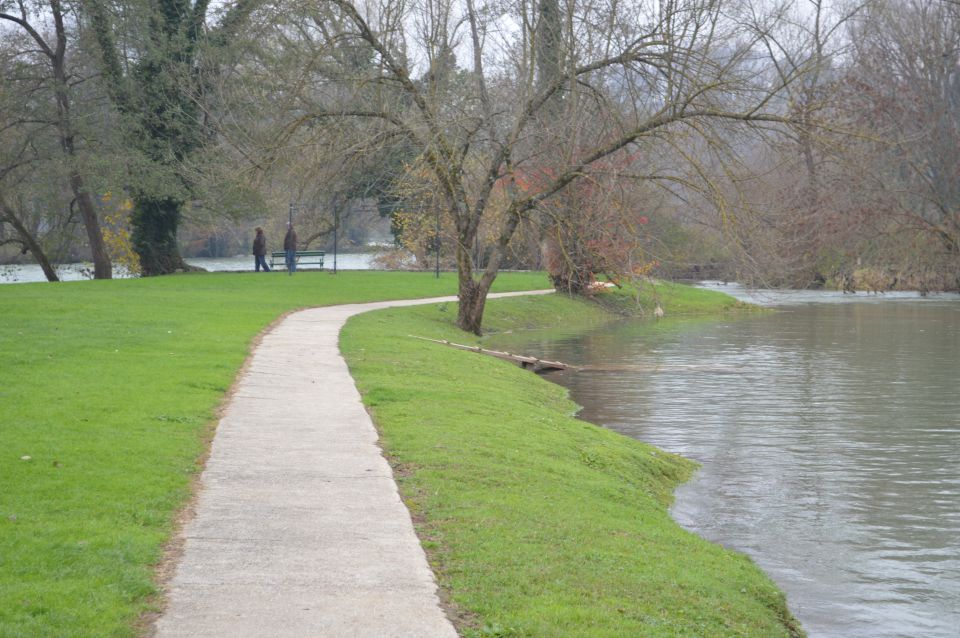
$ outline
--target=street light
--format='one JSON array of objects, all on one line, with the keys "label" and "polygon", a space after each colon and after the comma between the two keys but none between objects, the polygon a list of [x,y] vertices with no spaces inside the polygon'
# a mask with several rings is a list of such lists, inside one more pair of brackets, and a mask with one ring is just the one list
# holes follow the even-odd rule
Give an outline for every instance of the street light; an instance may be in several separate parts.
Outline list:
[{"label": "street light", "polygon": [[339,212],[339,208],[335,197],[333,203],[334,231],[334,244],[333,242],[334,250],[333,274],[337,274],[337,262],[338,240]]}]

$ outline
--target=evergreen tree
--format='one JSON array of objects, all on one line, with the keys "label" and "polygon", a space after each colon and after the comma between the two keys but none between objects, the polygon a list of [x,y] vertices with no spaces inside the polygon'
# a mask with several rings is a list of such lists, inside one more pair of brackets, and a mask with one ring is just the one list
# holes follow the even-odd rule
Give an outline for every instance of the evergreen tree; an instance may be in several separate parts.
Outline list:
[{"label": "evergreen tree", "polygon": [[102,0],[91,0],[85,4],[94,28],[102,59],[103,73],[111,99],[125,117],[129,143],[141,153],[142,165],[133,167],[130,186],[134,204],[132,241],[139,256],[143,275],[160,275],[186,269],[177,244],[177,232],[185,205],[190,201],[195,185],[186,164],[212,133],[204,124],[202,108],[205,73],[211,72],[211,58],[204,53],[223,46],[247,19],[260,0],[241,0],[231,6],[217,28],[206,34],[205,26],[209,4],[207,0],[149,0],[129,13],[139,19],[132,41],[140,42],[140,49],[122,61],[110,13]]}]

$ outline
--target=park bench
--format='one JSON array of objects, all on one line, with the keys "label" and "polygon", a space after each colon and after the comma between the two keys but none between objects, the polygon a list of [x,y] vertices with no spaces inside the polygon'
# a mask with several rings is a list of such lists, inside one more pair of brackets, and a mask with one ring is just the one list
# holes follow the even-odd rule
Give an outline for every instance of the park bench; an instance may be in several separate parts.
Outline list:
[{"label": "park bench", "polygon": [[[297,251],[295,252],[298,269],[301,266],[318,266],[322,271],[324,264],[325,251],[308,251]],[[283,251],[274,251],[271,253],[270,266],[272,270],[276,266],[285,266],[286,253]]]}]

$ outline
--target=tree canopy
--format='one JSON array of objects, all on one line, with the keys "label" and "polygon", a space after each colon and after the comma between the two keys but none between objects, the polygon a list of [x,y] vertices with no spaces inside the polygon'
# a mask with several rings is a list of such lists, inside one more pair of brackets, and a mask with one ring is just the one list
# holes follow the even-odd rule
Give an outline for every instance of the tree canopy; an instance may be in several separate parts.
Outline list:
[{"label": "tree canopy", "polygon": [[[304,212],[305,236],[324,242],[341,214],[373,207],[392,217],[394,230],[422,267],[433,254],[459,272],[460,327],[479,333],[487,294],[501,266],[547,268],[558,289],[589,293],[597,277],[616,281],[686,271],[708,258],[728,275],[775,284],[843,286],[868,275],[919,287],[960,287],[960,198],[957,194],[959,6],[938,0],[737,0],[686,0],[597,3],[544,1],[410,0],[240,1],[211,6],[204,0],[86,0],[80,3],[0,1],[4,108],[0,240],[23,247],[42,261],[57,241],[71,241],[73,213],[79,211],[99,276],[109,276],[113,221],[103,226],[108,192],[130,198],[130,242],[145,276],[184,270],[179,232],[185,222],[213,229],[245,216],[281,224],[289,204]],[[58,190],[40,175],[59,175]]]}]

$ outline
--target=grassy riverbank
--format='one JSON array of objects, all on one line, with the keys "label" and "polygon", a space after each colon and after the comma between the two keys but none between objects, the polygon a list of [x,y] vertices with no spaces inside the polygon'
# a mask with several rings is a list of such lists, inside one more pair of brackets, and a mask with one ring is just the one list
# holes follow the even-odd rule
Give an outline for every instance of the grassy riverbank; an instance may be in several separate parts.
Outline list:
[{"label": "grassy riverbank", "polygon": [[[763,637],[802,635],[786,608],[782,594],[749,559],[711,544],[679,528],[666,513],[673,491],[693,470],[691,462],[571,417],[576,407],[561,388],[506,362],[416,339],[410,335],[472,343],[451,325],[456,309],[450,304],[369,313],[350,320],[340,343],[381,433],[405,497],[463,635],[470,637],[743,636]],[[611,316],[596,304],[558,296],[490,301],[485,319],[488,331],[576,324],[597,325]],[[723,295],[664,285],[656,294],[668,315],[722,311],[738,304]],[[603,302],[622,309],[636,302],[627,293],[615,293]]]},{"label": "grassy riverbank", "polygon": [[[336,276],[305,272],[292,277],[281,274],[207,274],[145,279],[0,286],[0,548],[0,634],[3,638],[136,636],[135,620],[150,604],[154,591],[153,568],[172,529],[172,517],[187,495],[217,409],[248,353],[254,337],[282,313],[301,307],[363,301],[456,294],[455,276],[445,273],[439,281],[426,273],[344,272]],[[499,290],[544,288],[544,275],[507,273],[497,279]]]},{"label": "grassy riverbank", "polygon": [[[156,279],[0,286],[0,546],[0,637],[135,636],[137,619],[154,604],[156,566],[177,509],[185,502],[220,404],[257,335],[282,313],[302,307],[455,293],[453,275],[349,272],[333,277],[323,273],[189,275]],[[401,480],[441,574],[473,635],[504,636],[777,635],[781,595],[745,559],[708,545],[672,526],[663,509],[675,484],[690,472],[690,464],[568,417],[573,408],[560,389],[507,365],[407,337],[411,334],[469,340],[451,327],[456,307],[450,303],[409,313],[368,315],[352,326],[344,339],[400,469]],[[598,305],[551,297],[490,303],[486,326],[496,331],[552,322],[597,324],[610,318]],[[695,309],[703,293],[665,286],[657,290],[668,316]],[[499,291],[546,287],[543,275],[509,273],[497,279]],[[616,307],[632,308],[634,297],[618,292],[604,299]]]}]

